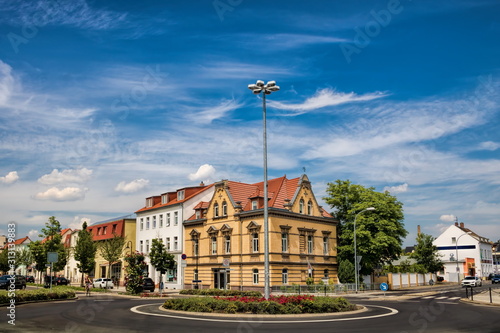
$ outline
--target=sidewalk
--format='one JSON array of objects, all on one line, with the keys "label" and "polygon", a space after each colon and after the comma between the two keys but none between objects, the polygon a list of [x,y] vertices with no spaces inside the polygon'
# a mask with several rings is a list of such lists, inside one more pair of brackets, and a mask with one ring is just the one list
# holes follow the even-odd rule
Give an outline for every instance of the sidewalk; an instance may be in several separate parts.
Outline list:
[{"label": "sidewalk", "polygon": [[[500,306],[500,288],[494,288],[496,289],[491,288],[489,290],[482,292],[478,294],[474,294],[473,293],[472,300],[470,294],[468,299],[463,297],[461,301],[474,303],[491,305]],[[490,291],[491,289],[491,299],[490,296]]]}]

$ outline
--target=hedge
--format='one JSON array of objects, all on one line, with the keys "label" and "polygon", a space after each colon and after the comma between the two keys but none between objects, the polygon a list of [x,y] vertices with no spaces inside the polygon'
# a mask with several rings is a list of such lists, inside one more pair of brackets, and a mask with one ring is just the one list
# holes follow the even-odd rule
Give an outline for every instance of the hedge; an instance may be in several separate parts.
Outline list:
[{"label": "hedge", "polygon": [[243,291],[233,290],[211,289],[184,289],[179,292],[179,294],[192,295],[218,296],[253,296],[260,297],[263,295],[257,291]]},{"label": "hedge", "polygon": [[25,290],[7,291],[0,291],[0,304],[4,305],[9,303],[10,305],[11,299],[15,298],[16,303],[31,301],[51,300],[60,299],[70,299],[76,297],[74,291],[63,287],[58,288],[48,289]]},{"label": "hedge", "polygon": [[264,314],[290,314],[313,313],[330,313],[356,310],[356,306],[350,303],[344,298],[340,297],[336,298],[304,295],[298,296],[289,296],[271,297],[268,301],[263,298],[251,297],[232,297],[228,298],[218,297],[204,297],[182,298],[170,299],[166,300],[163,306],[166,309],[182,311],[195,312],[224,313],[232,314],[239,313]]}]

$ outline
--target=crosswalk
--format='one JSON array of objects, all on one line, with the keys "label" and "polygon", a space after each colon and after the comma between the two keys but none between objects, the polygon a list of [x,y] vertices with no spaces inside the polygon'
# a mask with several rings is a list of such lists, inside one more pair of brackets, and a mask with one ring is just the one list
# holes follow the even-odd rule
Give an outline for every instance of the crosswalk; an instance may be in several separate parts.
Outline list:
[{"label": "crosswalk", "polygon": [[461,297],[453,296],[449,296],[431,295],[427,295],[429,296],[424,296],[412,297],[407,300],[411,301],[428,300],[433,300],[441,302],[445,302],[454,304],[457,303],[460,298]]}]

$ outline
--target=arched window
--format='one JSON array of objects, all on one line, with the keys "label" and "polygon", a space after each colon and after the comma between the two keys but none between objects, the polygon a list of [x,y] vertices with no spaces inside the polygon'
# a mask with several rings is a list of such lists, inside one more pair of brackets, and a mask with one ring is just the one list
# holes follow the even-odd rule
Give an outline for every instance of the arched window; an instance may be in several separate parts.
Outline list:
[{"label": "arched window", "polygon": [[223,216],[227,216],[227,203],[225,200],[222,204],[222,214]]},{"label": "arched window", "polygon": [[214,206],[214,217],[219,217],[219,207],[218,203],[215,203]]},{"label": "arched window", "polygon": [[299,213],[303,214],[304,212],[304,200],[302,199],[300,199],[299,204]]},{"label": "arched window", "polygon": [[308,215],[312,215],[312,202],[310,199],[308,202],[307,209],[307,213]]}]

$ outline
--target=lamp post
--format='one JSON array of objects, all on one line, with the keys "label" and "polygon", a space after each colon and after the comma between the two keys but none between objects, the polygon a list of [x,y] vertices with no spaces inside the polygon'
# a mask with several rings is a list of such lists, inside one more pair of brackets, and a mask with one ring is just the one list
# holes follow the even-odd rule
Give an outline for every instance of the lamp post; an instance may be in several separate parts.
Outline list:
[{"label": "lamp post", "polygon": [[458,242],[461,237],[465,235],[471,234],[471,232],[466,232],[459,236],[456,241],[456,263],[457,281],[459,285],[460,283],[460,272],[458,260]]},{"label": "lamp post", "polygon": [[364,209],[356,214],[354,220],[354,256],[355,276],[355,291],[357,294],[358,290],[358,261],[357,254],[356,235],[356,220],[359,214],[360,214],[366,211],[373,211],[376,209],[373,207],[369,207],[365,209]]},{"label": "lamp post", "polygon": [[268,218],[268,190],[267,167],[267,139],[266,116],[266,96],[281,89],[277,86],[275,81],[268,81],[266,85],[263,80],[259,80],[254,84],[249,84],[248,87],[254,94],[259,95],[262,91],[262,97],[263,105],[262,103],[263,115],[263,158],[264,180],[264,264],[265,300],[269,299],[270,276],[269,275],[269,238],[268,231],[269,233]]},{"label": "lamp post", "polygon": [[131,255],[133,251],[132,250],[132,242],[130,239],[128,242],[127,240],[125,251],[126,249],[126,254],[127,252],[127,250],[130,249],[130,253]]}]

